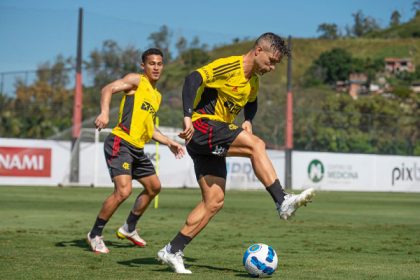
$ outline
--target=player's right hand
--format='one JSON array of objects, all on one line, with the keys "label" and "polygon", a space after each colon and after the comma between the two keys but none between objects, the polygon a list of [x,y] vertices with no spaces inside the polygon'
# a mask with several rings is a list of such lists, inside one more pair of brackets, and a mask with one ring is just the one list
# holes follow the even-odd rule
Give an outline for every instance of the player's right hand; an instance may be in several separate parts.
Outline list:
[{"label": "player's right hand", "polygon": [[194,126],[193,128],[191,117],[184,117],[184,124],[183,122],[184,129],[180,134],[179,132],[179,137],[185,140],[185,143],[188,144],[192,137],[194,133]]},{"label": "player's right hand", "polygon": [[108,115],[102,113],[96,118],[95,122],[95,126],[99,131],[104,128],[106,128],[109,122],[109,118]]}]

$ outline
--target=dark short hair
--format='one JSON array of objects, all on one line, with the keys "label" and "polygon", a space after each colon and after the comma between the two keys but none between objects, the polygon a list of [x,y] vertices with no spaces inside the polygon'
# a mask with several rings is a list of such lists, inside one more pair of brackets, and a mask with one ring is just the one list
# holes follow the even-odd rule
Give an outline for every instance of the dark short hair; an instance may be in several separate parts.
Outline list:
[{"label": "dark short hair", "polygon": [[286,44],[284,40],[278,35],[270,32],[268,32],[259,36],[255,42],[254,47],[262,45],[264,41],[265,42],[268,43],[273,50],[278,51],[284,56],[290,57],[291,56],[291,52],[289,48]]},{"label": "dark short hair", "polygon": [[141,59],[142,57],[142,62],[145,63],[148,56],[153,55],[160,55],[163,59],[163,55],[162,51],[156,48],[150,48],[148,49],[142,53]]}]

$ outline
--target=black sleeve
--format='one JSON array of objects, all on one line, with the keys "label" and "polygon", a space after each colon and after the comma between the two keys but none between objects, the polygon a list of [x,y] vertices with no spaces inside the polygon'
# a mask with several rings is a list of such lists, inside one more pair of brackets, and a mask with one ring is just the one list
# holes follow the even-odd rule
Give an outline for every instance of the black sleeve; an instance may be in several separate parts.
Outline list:
[{"label": "black sleeve", "polygon": [[245,105],[244,110],[244,116],[245,120],[252,121],[252,120],[256,114],[258,106],[257,99],[253,102],[249,102]]},{"label": "black sleeve", "polygon": [[194,71],[186,77],[184,82],[182,94],[183,106],[184,116],[186,116],[191,117],[193,112],[193,106],[194,100],[196,96],[197,91],[201,84],[202,84],[203,80],[199,72],[195,71]]}]

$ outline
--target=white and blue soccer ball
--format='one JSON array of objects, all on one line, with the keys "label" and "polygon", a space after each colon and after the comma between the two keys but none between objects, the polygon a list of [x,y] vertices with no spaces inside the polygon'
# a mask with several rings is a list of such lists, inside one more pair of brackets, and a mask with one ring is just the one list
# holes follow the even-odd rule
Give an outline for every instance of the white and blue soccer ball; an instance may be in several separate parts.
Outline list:
[{"label": "white and blue soccer ball", "polygon": [[272,247],[261,243],[257,243],[259,244],[254,244],[249,247],[244,254],[243,259],[243,264],[246,270],[251,276],[258,277],[266,277],[270,276],[274,273],[277,268],[278,263],[278,259],[277,255],[275,251]]}]

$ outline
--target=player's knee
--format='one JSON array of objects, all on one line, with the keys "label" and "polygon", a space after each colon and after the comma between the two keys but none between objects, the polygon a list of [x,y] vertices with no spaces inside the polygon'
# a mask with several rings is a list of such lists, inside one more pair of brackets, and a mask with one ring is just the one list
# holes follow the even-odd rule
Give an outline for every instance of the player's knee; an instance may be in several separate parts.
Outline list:
[{"label": "player's knee", "polygon": [[254,152],[259,154],[266,151],[266,146],[265,142],[261,139],[260,138],[256,138],[256,139],[253,146],[253,150]]},{"label": "player's knee", "polygon": [[131,194],[132,193],[132,189],[130,188],[123,188],[125,189],[121,189],[115,192],[115,197],[116,195],[117,200],[121,202],[126,200]]},{"label": "player's knee", "polygon": [[220,200],[215,200],[210,202],[206,205],[209,212],[213,215],[222,209],[224,204],[224,200],[222,199]]},{"label": "player's knee", "polygon": [[153,197],[154,197],[160,193],[161,189],[161,185],[160,183],[158,184],[152,185],[149,191],[149,195]]}]

